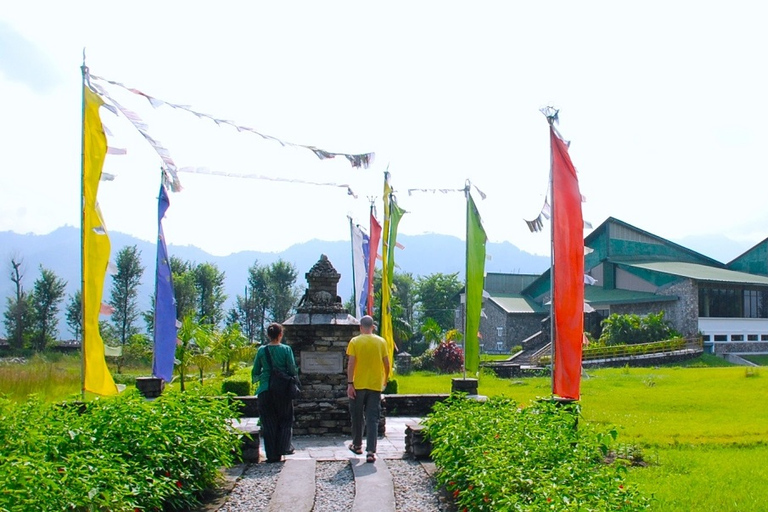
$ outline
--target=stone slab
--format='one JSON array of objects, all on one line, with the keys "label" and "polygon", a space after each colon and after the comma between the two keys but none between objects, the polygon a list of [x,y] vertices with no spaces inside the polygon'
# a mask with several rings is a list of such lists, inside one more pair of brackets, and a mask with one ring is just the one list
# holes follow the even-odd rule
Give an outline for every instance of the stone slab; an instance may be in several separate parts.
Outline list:
[{"label": "stone slab", "polygon": [[268,512],[283,512],[287,511],[298,512],[311,512],[314,506],[316,461],[312,459],[290,459],[285,461],[268,507]]},{"label": "stone slab", "polygon": [[352,512],[395,512],[395,507],[394,487],[391,475],[384,460],[380,457],[373,463],[366,463],[364,459],[350,458],[355,480],[355,498],[353,503]]}]

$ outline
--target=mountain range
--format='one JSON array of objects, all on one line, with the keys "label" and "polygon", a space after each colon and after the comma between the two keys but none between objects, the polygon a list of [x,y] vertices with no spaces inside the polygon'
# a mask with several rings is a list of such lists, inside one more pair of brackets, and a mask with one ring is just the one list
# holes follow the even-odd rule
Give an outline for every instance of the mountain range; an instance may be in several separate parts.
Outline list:
[{"label": "mountain range", "polygon": [[[349,241],[331,241],[311,240],[290,247],[281,252],[244,251],[225,256],[215,256],[193,246],[168,245],[169,254],[194,263],[213,262],[225,275],[226,310],[231,307],[237,295],[243,295],[249,267],[257,262],[261,265],[268,265],[280,259],[293,264],[298,272],[297,285],[306,287],[305,275],[324,253],[341,276],[337,291],[344,301],[352,296],[351,245]],[[39,276],[39,265],[53,271],[67,282],[66,295],[72,295],[80,286],[80,230],[67,225],[45,235],[21,234],[8,231],[0,232],[0,266],[4,270],[0,279],[0,297],[10,297],[15,290],[10,278],[11,258],[23,261],[23,286],[30,292],[34,282]],[[398,235],[398,242],[405,248],[396,251],[395,261],[399,272],[409,272],[415,277],[438,273],[458,273],[463,280],[465,252],[464,240],[451,236],[437,234],[414,235]],[[498,243],[488,242],[487,251],[486,272],[538,274],[549,268],[549,257],[527,253],[508,242]],[[140,250],[142,263],[145,268],[139,292],[139,305],[142,310],[149,309],[154,287],[156,244],[119,232],[110,232],[113,258],[122,247],[135,245]],[[62,314],[59,325],[62,337],[69,336]],[[105,298],[108,298],[111,282],[108,276],[105,282]]]},{"label": "mountain range", "polygon": [[[331,241],[311,240],[291,246],[282,252],[243,251],[225,256],[215,256],[193,246],[168,245],[169,254],[194,263],[213,262],[225,275],[226,310],[231,307],[236,296],[243,294],[246,283],[248,268],[257,262],[261,265],[268,265],[281,258],[295,266],[299,275],[297,283],[300,287],[306,287],[305,275],[324,253],[341,276],[337,291],[345,302],[352,296],[351,246],[349,241]],[[0,232],[0,266],[3,270],[0,279],[0,297],[10,297],[15,290],[10,279],[11,257],[23,261],[23,283],[26,290],[30,291],[39,274],[39,265],[51,270],[67,282],[66,295],[72,295],[80,286],[80,233],[78,227],[64,226],[44,235],[20,234],[9,231]],[[409,272],[415,277],[438,273],[458,273],[463,280],[465,252],[464,240],[451,236],[438,234],[398,235],[398,242],[405,248],[396,252],[396,264],[399,272]],[[486,272],[540,274],[549,268],[549,257],[528,253],[507,242],[500,243],[488,242],[487,250]],[[156,244],[119,232],[110,232],[113,257],[123,247],[136,245],[141,253],[141,260],[145,269],[139,292],[139,305],[142,310],[149,309],[154,287],[154,275],[156,252]],[[723,235],[707,237],[687,237],[675,242],[722,262],[728,262],[751,247],[749,243],[733,241]],[[59,328],[63,337],[68,335],[62,312]],[[108,277],[105,283],[105,297],[109,296],[111,282]]]}]

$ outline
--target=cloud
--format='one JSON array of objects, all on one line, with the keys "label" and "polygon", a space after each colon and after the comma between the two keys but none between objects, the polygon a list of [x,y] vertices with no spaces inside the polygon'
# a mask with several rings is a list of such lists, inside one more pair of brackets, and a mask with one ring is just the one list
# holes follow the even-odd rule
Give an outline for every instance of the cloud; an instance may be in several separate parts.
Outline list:
[{"label": "cloud", "polygon": [[61,76],[57,68],[48,56],[37,46],[25,38],[6,23],[0,21],[0,53],[3,57],[0,61],[0,70],[8,80],[24,84],[34,92],[43,94],[51,92],[61,81]]}]

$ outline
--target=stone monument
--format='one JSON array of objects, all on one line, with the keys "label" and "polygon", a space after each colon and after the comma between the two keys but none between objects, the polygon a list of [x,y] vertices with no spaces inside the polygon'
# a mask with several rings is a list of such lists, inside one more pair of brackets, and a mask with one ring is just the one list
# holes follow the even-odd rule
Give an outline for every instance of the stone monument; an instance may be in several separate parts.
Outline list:
[{"label": "stone monument", "polygon": [[309,287],[300,301],[295,315],[284,322],[284,342],[292,347],[300,373],[302,396],[295,403],[294,435],[351,434],[351,422],[349,412],[349,400],[346,395],[347,385],[347,364],[346,349],[350,339],[359,334],[359,321],[344,308],[341,299],[337,294],[337,285],[341,277],[324,254],[305,276]]}]

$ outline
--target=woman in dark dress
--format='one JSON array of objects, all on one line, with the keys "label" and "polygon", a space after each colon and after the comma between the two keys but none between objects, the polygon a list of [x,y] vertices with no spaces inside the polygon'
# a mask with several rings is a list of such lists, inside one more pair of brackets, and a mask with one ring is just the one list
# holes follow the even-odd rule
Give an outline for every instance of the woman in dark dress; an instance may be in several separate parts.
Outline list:
[{"label": "woman in dark dress", "polygon": [[[282,462],[282,455],[293,454],[292,439],[293,403],[290,397],[281,395],[269,389],[269,385],[271,369],[270,360],[278,368],[291,375],[297,375],[297,369],[292,349],[281,343],[283,335],[283,326],[278,323],[273,323],[268,326],[267,333],[269,343],[259,348],[255,358],[252,373],[252,383],[259,382],[257,391],[261,431],[261,436],[264,441],[267,462]],[[266,352],[269,351],[269,359]]]}]

